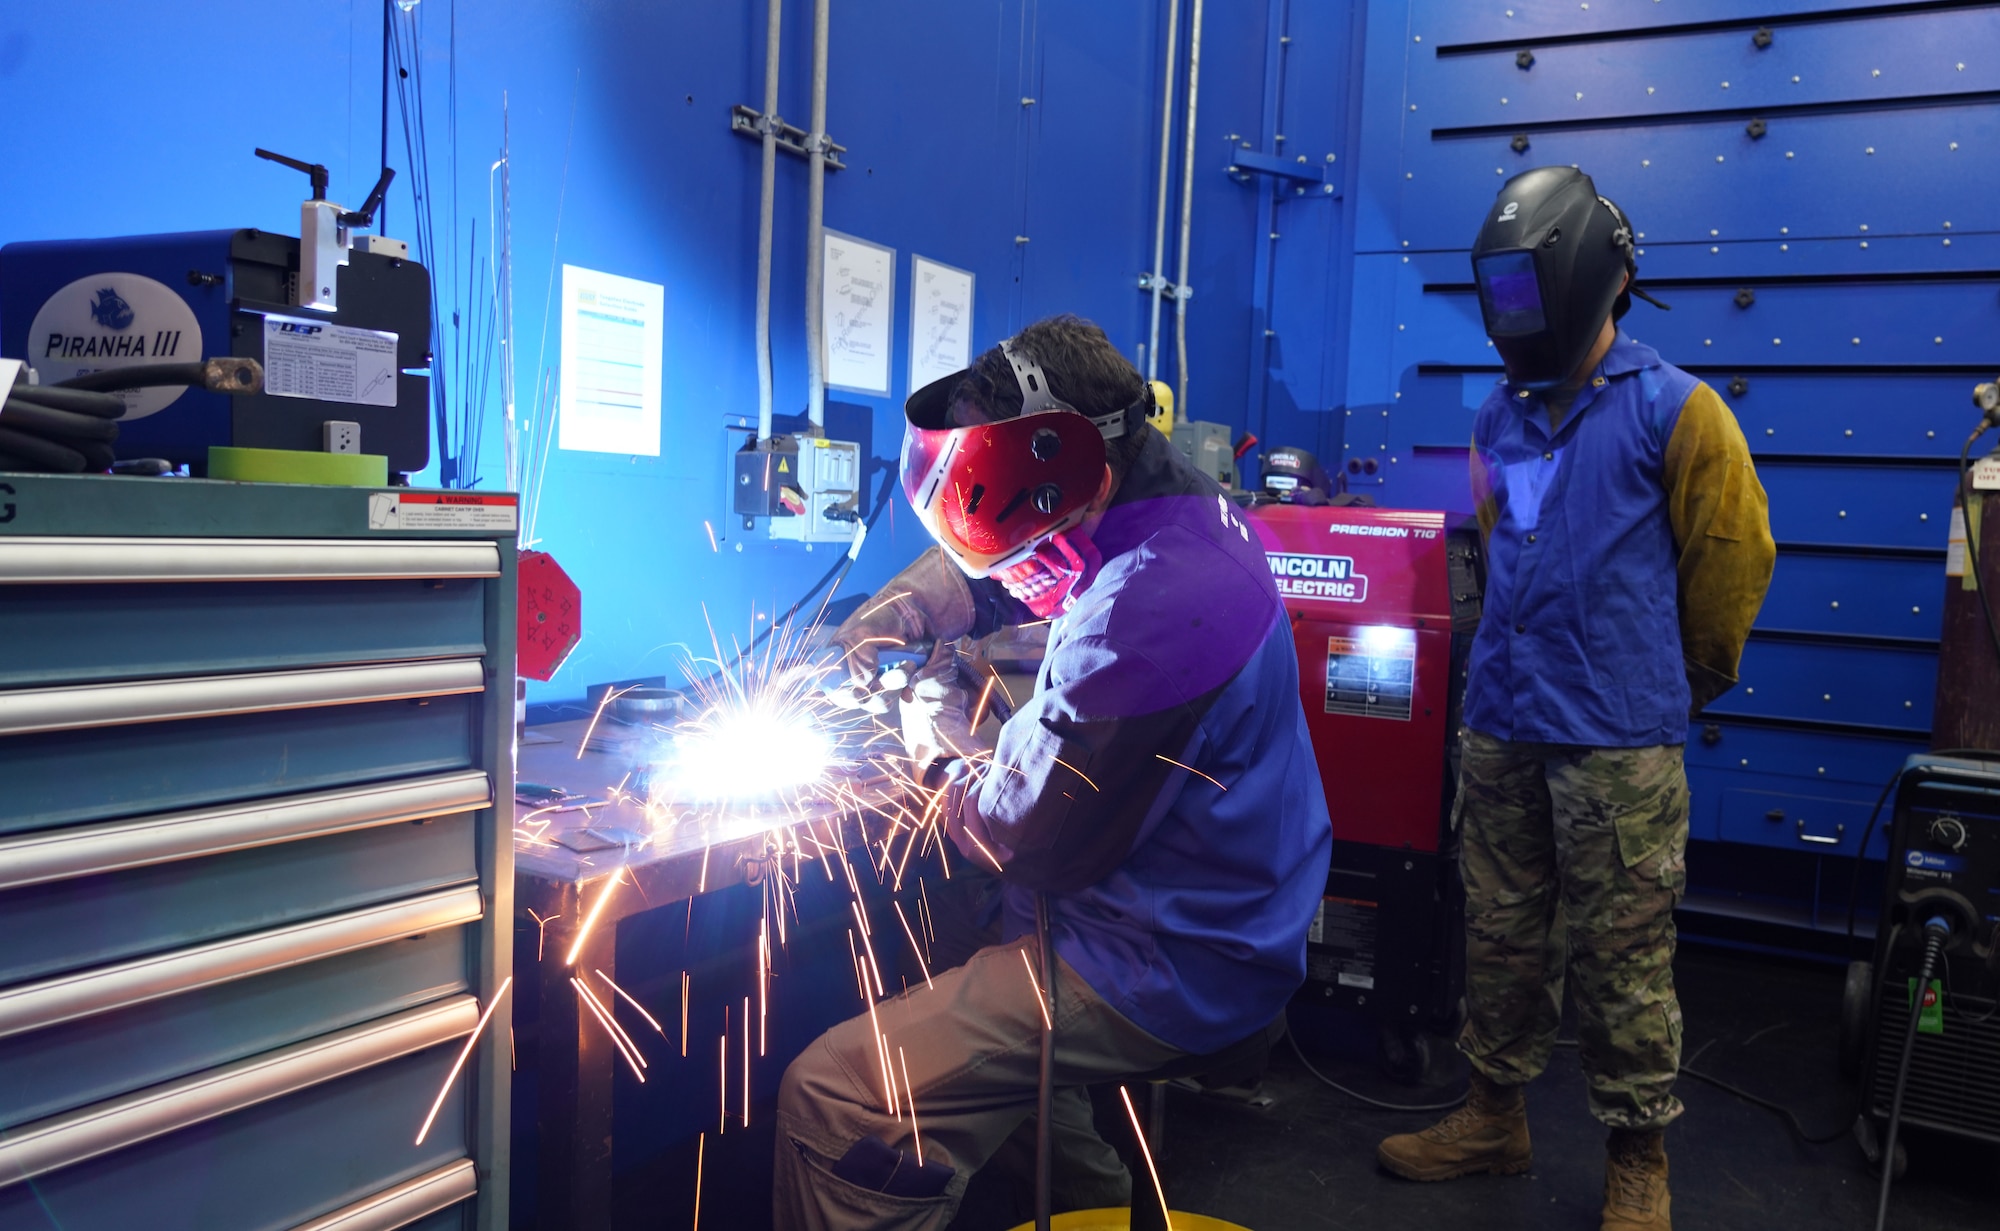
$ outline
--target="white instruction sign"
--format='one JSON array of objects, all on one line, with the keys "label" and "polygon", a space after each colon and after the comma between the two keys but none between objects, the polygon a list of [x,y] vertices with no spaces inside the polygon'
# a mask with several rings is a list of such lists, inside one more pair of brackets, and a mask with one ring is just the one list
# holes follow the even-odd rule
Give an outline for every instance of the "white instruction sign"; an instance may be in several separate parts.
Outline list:
[{"label": "white instruction sign", "polygon": [[561,449],[659,457],[661,450],[664,285],[564,264],[562,271],[561,357],[558,444]]},{"label": "white instruction sign", "polygon": [[829,230],[824,233],[824,276],[822,288],[822,319],[825,332],[824,370],[827,386],[870,395],[889,395],[895,260],[894,250]]},{"label": "white instruction sign", "polygon": [[1980,459],[1974,463],[1971,470],[1970,482],[1974,490],[2000,490],[2000,451]]},{"label": "white instruction sign", "polygon": [[967,368],[971,358],[972,315],[974,274],[918,256],[912,256],[910,388],[911,392]]},{"label": "white instruction sign", "polygon": [[397,333],[367,330],[307,319],[268,315],[264,316],[265,392],[271,395],[387,407],[397,405]]},{"label": "white instruction sign", "polygon": [[469,530],[511,532],[517,529],[518,498],[514,494],[432,491],[372,492],[369,497],[368,528],[372,530]]}]

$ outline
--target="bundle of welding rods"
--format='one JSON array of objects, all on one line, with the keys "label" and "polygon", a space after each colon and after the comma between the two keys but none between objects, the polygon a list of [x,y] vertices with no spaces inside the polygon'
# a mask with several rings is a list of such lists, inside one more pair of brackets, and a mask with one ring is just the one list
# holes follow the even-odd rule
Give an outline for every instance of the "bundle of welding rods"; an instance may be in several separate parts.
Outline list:
[{"label": "bundle of welding rods", "polygon": [[119,394],[27,384],[24,371],[0,403],[0,471],[32,471],[62,473],[109,470],[114,463],[113,443],[118,437],[118,421],[127,408]]}]

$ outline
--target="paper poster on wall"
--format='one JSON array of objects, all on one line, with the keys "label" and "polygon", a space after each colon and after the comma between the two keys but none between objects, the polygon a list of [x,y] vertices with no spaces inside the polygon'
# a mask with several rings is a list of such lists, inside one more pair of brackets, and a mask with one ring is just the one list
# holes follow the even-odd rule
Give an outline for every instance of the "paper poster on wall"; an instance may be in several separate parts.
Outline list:
[{"label": "paper poster on wall", "polygon": [[559,447],[566,450],[657,456],[661,453],[661,411],[664,286],[565,264],[562,269]]},{"label": "paper poster on wall", "polygon": [[824,233],[824,270],[822,305],[825,334],[825,376],[828,387],[877,396],[889,395],[895,250],[829,230]]},{"label": "paper poster on wall", "polygon": [[912,269],[910,391],[914,391],[931,382],[952,375],[968,366],[971,358],[972,314],[974,274],[913,254]]}]

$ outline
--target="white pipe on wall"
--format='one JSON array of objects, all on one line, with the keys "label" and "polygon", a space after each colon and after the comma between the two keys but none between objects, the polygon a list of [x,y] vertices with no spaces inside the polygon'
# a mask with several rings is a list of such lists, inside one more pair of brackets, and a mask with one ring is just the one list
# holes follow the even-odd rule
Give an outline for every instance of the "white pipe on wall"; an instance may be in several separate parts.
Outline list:
[{"label": "white pipe on wall", "polygon": [[1188,421],[1188,391],[1186,323],[1194,178],[1194,165],[1203,0],[1193,0],[1189,50],[1189,89],[1186,106],[1183,161],[1183,176],[1177,281],[1176,320],[1177,374],[1176,422]]},{"label": "white pipe on wall", "polygon": [[764,96],[760,209],[756,301],[756,337],[759,383],[758,442],[768,441],[772,433],[774,383],[770,326],[772,257],[773,247],[780,51],[783,0],[769,0],[768,6]]},{"label": "white pipe on wall", "polygon": [[1161,298],[1166,279],[1164,272],[1167,214],[1170,191],[1170,168],[1180,0],[1168,0],[1168,18],[1163,78],[1158,190],[1152,263],[1152,300],[1150,312],[1149,340],[1146,350],[1146,376],[1150,380],[1156,377],[1160,330]]},{"label": "white pipe on wall", "polygon": [[822,300],[824,277],[823,219],[826,136],[827,76],[830,0],[815,0],[811,120],[808,142],[809,155],[806,311],[809,354],[809,422],[816,431],[823,428],[825,388],[825,328]]}]

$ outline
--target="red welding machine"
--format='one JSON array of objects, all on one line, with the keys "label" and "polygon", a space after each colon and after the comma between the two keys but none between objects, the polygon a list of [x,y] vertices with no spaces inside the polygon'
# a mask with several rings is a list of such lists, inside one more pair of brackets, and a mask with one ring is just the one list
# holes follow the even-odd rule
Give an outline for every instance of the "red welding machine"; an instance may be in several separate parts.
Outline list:
[{"label": "red welding machine", "polygon": [[1271,503],[1249,510],[1293,626],[1303,703],[1332,818],[1335,842],[1327,893],[1309,939],[1306,1001],[1360,1010],[1382,1026],[1385,1055],[1395,1067],[1420,1064],[1423,1034],[1453,1034],[1459,1020],[1463,978],[1462,901],[1451,816],[1465,659],[1479,619],[1483,574],[1479,535],[1470,520],[1441,512]]}]

